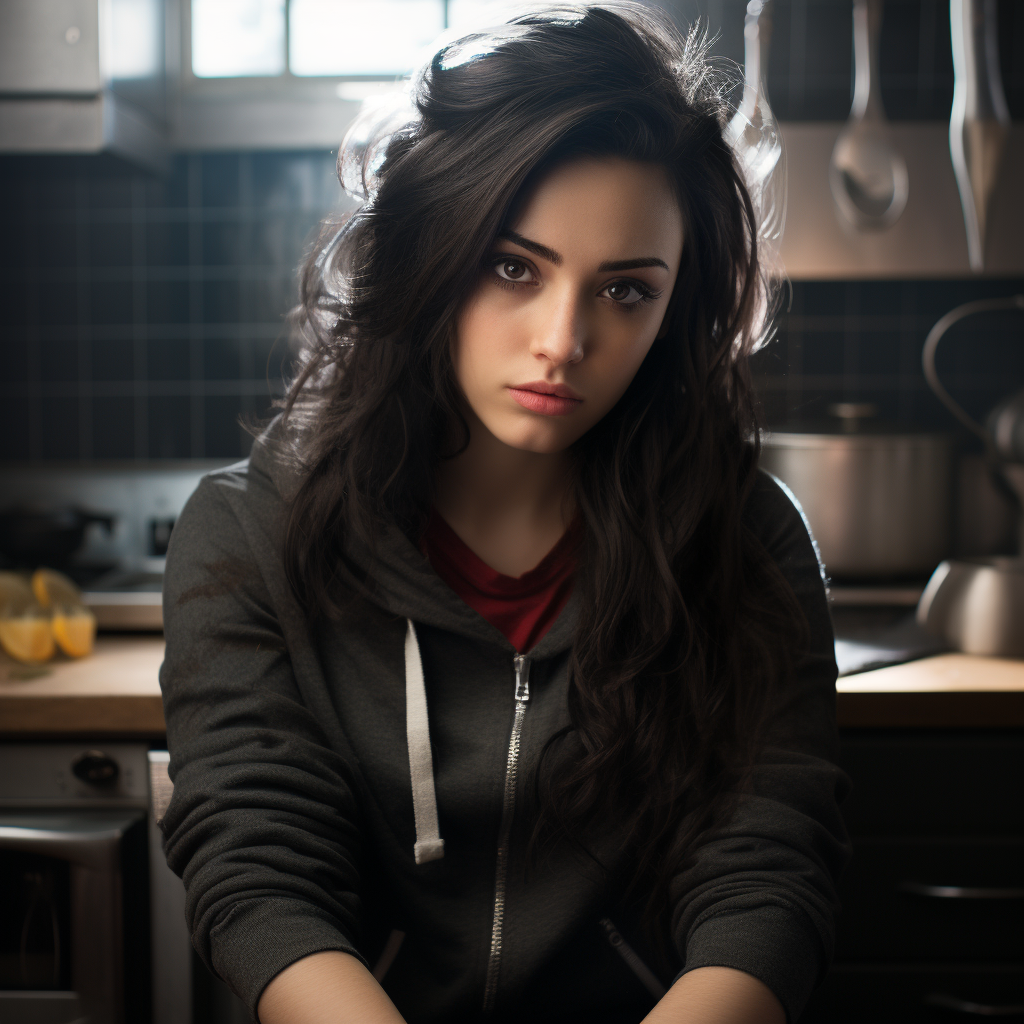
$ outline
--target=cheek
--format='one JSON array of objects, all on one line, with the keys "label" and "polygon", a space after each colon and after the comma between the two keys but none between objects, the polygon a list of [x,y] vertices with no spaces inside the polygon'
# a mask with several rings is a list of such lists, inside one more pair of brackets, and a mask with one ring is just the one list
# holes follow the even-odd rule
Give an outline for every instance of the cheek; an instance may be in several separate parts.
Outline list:
[{"label": "cheek", "polygon": [[479,386],[485,386],[499,376],[503,358],[514,345],[513,337],[515,333],[507,312],[495,307],[500,304],[478,290],[466,303],[457,318],[452,350],[452,360],[458,382],[468,397]]},{"label": "cheek", "polygon": [[483,361],[481,357],[483,346],[481,339],[484,332],[478,305],[471,300],[457,318],[455,335],[453,341],[452,360],[457,382],[467,397],[473,393],[475,383],[480,375]]},{"label": "cheek", "polygon": [[657,324],[642,329],[626,327],[604,351],[604,359],[595,361],[595,376],[601,383],[612,404],[624,393],[655,343]]}]

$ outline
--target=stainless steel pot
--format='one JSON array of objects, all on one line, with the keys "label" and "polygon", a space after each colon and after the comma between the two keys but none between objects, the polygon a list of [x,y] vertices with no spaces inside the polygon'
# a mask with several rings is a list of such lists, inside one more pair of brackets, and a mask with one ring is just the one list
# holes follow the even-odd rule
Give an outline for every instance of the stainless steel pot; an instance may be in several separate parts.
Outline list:
[{"label": "stainless steel pot", "polygon": [[928,630],[959,650],[973,654],[1024,658],[1024,558],[993,557],[964,560],[952,560],[941,563],[930,580],[918,604],[917,621]]},{"label": "stainless steel pot", "polygon": [[803,508],[827,570],[834,578],[875,579],[928,574],[949,552],[952,536],[953,440],[946,434],[884,431],[863,424],[873,411],[871,407],[841,402],[829,410],[843,421],[836,426],[772,432],[764,438],[761,465],[789,487]]}]

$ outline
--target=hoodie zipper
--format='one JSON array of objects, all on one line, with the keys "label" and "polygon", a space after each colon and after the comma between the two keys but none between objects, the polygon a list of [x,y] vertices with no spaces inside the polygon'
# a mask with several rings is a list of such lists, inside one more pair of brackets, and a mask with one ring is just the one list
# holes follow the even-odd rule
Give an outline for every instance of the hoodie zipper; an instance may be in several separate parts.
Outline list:
[{"label": "hoodie zipper", "polygon": [[490,1014],[494,1007],[502,948],[502,931],[504,914],[510,835],[514,809],[521,729],[529,697],[529,659],[518,653],[513,660],[515,675],[515,715],[509,742],[496,866],[495,891],[490,951],[483,1000],[483,1013]]}]

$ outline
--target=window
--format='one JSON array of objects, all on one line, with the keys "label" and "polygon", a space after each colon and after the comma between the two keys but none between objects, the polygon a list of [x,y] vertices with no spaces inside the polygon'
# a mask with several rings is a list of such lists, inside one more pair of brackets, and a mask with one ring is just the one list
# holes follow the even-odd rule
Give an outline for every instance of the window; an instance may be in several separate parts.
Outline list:
[{"label": "window", "polygon": [[255,77],[392,77],[406,73],[417,64],[422,52],[447,30],[457,34],[487,22],[489,15],[497,22],[508,0],[191,0],[191,62],[193,76],[205,79]]},{"label": "window", "polygon": [[197,77],[212,78],[281,75],[285,70],[285,0],[193,0],[191,34],[192,71]]}]

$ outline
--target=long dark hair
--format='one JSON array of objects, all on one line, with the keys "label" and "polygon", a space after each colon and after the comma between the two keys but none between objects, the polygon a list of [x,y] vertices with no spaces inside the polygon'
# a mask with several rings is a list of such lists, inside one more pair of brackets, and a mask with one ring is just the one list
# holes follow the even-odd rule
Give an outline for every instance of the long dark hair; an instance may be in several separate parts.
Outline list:
[{"label": "long dark hair", "polygon": [[289,513],[286,565],[293,588],[312,615],[336,608],[358,580],[345,557],[345,537],[351,533],[372,545],[385,523],[417,538],[430,506],[436,465],[469,435],[459,413],[450,349],[456,315],[494,239],[543,171],[575,155],[614,156],[664,165],[674,182],[684,221],[684,249],[665,336],[656,342],[624,396],[572,449],[572,493],[583,528],[576,585],[581,610],[570,656],[568,706],[571,725],[546,744],[540,767],[562,745],[558,770],[537,771],[533,790],[538,812],[530,850],[534,866],[547,843],[562,835],[585,847],[586,830],[612,813],[631,837],[630,884],[647,894],[645,921],[658,934],[670,879],[734,800],[755,755],[773,688],[790,668],[799,615],[792,594],[742,518],[754,484],[759,447],[748,357],[763,337],[772,295],[758,253],[757,218],[734,154],[722,136],[727,109],[700,35],[681,36],[654,12],[635,3],[555,4],[441,49],[412,81],[410,110],[358,124],[338,155],[342,182],[364,200],[347,222],[327,225],[304,266],[296,326],[301,339],[300,364],[284,405],[305,478]]}]

